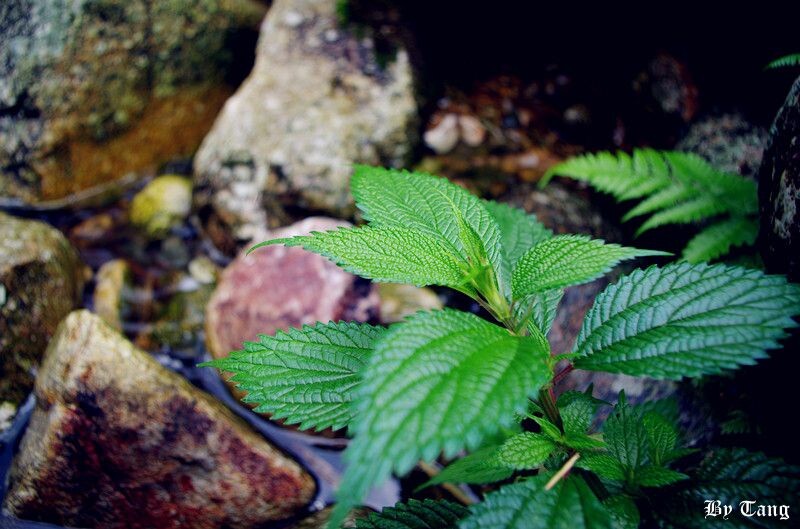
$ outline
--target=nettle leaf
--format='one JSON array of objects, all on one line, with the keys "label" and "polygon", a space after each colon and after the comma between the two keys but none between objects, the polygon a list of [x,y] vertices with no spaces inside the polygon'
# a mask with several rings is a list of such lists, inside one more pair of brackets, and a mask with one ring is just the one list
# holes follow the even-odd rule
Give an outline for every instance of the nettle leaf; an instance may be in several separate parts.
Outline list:
[{"label": "nettle leaf", "polygon": [[661,466],[653,465],[646,465],[636,469],[633,480],[637,484],[644,487],[661,487],[675,483],[689,478],[687,475]]},{"label": "nettle leaf", "polygon": [[612,518],[615,529],[638,529],[640,524],[640,514],[638,508],[633,500],[627,496],[617,494],[609,497],[603,501],[603,504],[610,514]]},{"label": "nettle leaf", "polygon": [[581,458],[577,461],[576,466],[593,472],[603,479],[622,482],[626,480],[625,470],[620,462],[613,456],[603,453],[589,453],[587,454],[582,454]]},{"label": "nettle leaf", "polygon": [[352,399],[354,390],[361,380],[361,373],[376,342],[386,329],[365,324],[340,322],[333,322],[277,332],[275,336],[260,336],[258,342],[245,342],[243,350],[232,352],[229,357],[211,361],[200,365],[214,367],[234,374],[231,378],[238,388],[248,392],[243,402],[259,404],[255,411],[269,413],[276,419],[285,419],[288,424],[299,424],[301,429],[314,428],[318,429],[346,427],[353,418]]},{"label": "nettle leaf", "polygon": [[787,283],[784,277],[766,275],[761,271],[729,266],[679,263],[636,271],[608,287],[597,297],[593,306],[587,314],[576,342],[574,364],[576,368],[671,379],[714,374],[743,365],[751,365],[766,355],[766,351],[779,346],[779,341],[786,336],[785,329],[797,326],[792,316],[800,313],[800,286]]},{"label": "nettle leaf", "polygon": [[557,447],[557,445],[551,438],[546,435],[528,432],[524,432],[508,439],[499,449],[497,456],[502,462],[512,468],[520,470],[537,468],[544,462]]},{"label": "nettle leaf", "polygon": [[437,238],[405,228],[376,228],[365,226],[356,228],[345,228],[324,232],[314,232],[310,235],[271,240],[256,246],[252,249],[266,245],[283,244],[287,246],[298,246],[327,258],[347,271],[378,282],[401,282],[415,284],[419,286],[436,285],[446,286],[463,291],[469,266],[466,260]]},{"label": "nettle leaf", "polygon": [[483,502],[470,507],[470,515],[460,522],[459,529],[549,529],[558,528],[581,529],[612,529],[611,516],[580,476],[569,476],[560,482],[551,491],[544,488],[549,476],[539,475],[525,481],[505,486],[495,492],[488,494]]},{"label": "nettle leaf", "polygon": [[352,428],[355,436],[344,454],[348,464],[339,492],[339,500],[332,521],[339,524],[347,511],[361,501],[371,487],[382,482],[393,472],[404,475],[419,459],[432,460],[441,452],[450,458],[463,449],[476,449],[484,439],[514,422],[514,414],[525,411],[527,401],[551,376],[549,345],[542,334],[519,337],[472,314],[447,310],[418,313],[391,328],[378,343],[363,374],[363,382],[357,398],[357,415]]},{"label": "nettle leaf", "polygon": [[552,237],[553,233],[541,223],[535,217],[518,208],[493,201],[484,201],[485,206],[496,221],[500,230],[502,248],[505,253],[507,263],[512,270],[522,255],[537,244]]},{"label": "nettle leaf", "polygon": [[575,391],[568,391],[559,396],[557,403],[562,421],[565,434],[585,434],[589,428],[596,413],[598,408],[606,403],[591,396],[591,394]]},{"label": "nettle leaf", "polygon": [[674,424],[657,412],[648,412],[643,414],[642,420],[648,441],[649,451],[649,457],[656,465],[660,465],[669,461],[677,446],[679,437],[678,432]]},{"label": "nettle leaf", "polygon": [[724,521],[726,527],[741,529],[756,527],[786,527],[787,521],[774,518],[746,518],[737,513],[741,501],[756,501],[763,505],[789,505],[793,509],[800,494],[800,467],[786,464],[782,459],[766,457],[763,453],[751,452],[741,448],[721,448],[712,450],[692,474],[692,478],[656,492],[652,498],[653,513],[659,527],[682,529],[686,527],[709,529],[719,527],[721,523],[719,518],[698,516],[704,509],[706,500],[719,500],[721,504],[734,506],[733,514]]},{"label": "nettle leaf", "polygon": [[406,171],[356,165],[351,180],[351,190],[357,205],[371,226],[409,229],[438,240],[455,255],[466,257],[467,253],[463,240],[464,234],[456,210],[483,245],[482,249],[498,277],[501,286],[509,280],[503,273],[509,268],[502,253],[500,228],[481,200],[464,189],[442,178],[422,173],[410,173]]},{"label": "nettle leaf", "polygon": [[625,399],[624,393],[621,393],[619,401],[611,414],[604,424],[603,429],[604,439],[608,447],[609,452],[622,466],[627,476],[631,477],[635,469],[649,462],[648,457],[649,446],[648,441],[648,435],[638,409],[629,406]]},{"label": "nettle leaf", "polygon": [[536,245],[522,256],[512,274],[512,290],[514,299],[519,299],[531,294],[588,282],[600,277],[621,261],[642,256],[667,255],[666,253],[625,247],[614,244],[609,244],[580,235],[560,235],[544,241]]},{"label": "nettle leaf", "polygon": [[366,518],[357,520],[355,529],[456,529],[459,520],[465,517],[469,513],[466,508],[458,504],[443,500],[436,501],[428,499],[422,501],[411,499],[406,503],[399,503],[392,507],[385,508],[379,513],[372,513]]},{"label": "nettle leaf", "polygon": [[522,299],[516,301],[514,305],[514,320],[523,323],[527,322],[526,327],[530,329],[532,324],[540,333],[547,335],[551,328],[557,314],[557,308],[564,294],[564,289],[553,289],[535,293]]},{"label": "nettle leaf", "polygon": [[500,446],[496,445],[482,448],[453,462],[444,468],[441,472],[419,487],[419,489],[446,482],[455,483],[480,484],[497,482],[508,478],[513,474],[513,470],[500,459],[498,453]]}]

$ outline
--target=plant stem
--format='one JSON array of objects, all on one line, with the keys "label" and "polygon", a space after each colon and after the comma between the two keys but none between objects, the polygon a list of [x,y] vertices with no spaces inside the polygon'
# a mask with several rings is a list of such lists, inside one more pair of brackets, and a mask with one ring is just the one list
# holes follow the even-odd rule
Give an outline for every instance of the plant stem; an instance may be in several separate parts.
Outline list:
[{"label": "plant stem", "polygon": [[548,482],[545,486],[545,490],[549,490],[553,488],[560,480],[564,478],[567,473],[571,470],[579,458],[580,454],[576,452],[566,462],[553,476]]},{"label": "plant stem", "polygon": [[539,392],[539,402],[545,413],[546,418],[561,429],[562,423],[556,403],[555,397],[552,391],[552,386],[542,388]]},{"label": "plant stem", "polygon": [[553,380],[553,385],[557,384],[559,382],[570,373],[574,370],[574,366],[570,363],[569,365],[564,368],[557,374],[555,376]]}]

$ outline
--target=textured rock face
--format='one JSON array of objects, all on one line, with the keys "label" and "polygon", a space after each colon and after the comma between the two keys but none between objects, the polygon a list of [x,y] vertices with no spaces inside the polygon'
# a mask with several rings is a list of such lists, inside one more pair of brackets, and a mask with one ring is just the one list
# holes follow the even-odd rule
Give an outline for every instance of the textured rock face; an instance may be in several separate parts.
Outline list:
[{"label": "textured rock face", "polygon": [[[278,330],[314,323],[318,321],[368,321],[376,318],[379,304],[376,289],[368,282],[344,271],[324,258],[299,248],[288,248],[281,246],[268,246],[248,255],[241,255],[226,268],[206,309],[206,337],[209,350],[214,357],[227,357],[230,351],[241,349],[242,341],[255,339],[259,334],[272,334]],[[348,225],[344,222],[320,217],[312,217],[270,234],[271,238],[308,234],[312,231],[325,231]]]},{"label": "textured rock face", "polygon": [[761,225],[760,230],[761,252],[769,272],[787,274],[791,281],[800,281],[800,77],[795,82],[786,100],[780,110],[771,129],[769,141],[758,175]]},{"label": "textured rock face", "polygon": [[250,76],[226,105],[195,158],[195,171],[199,184],[208,191],[205,198],[224,222],[233,227],[237,238],[244,240],[252,238],[265,224],[265,208],[280,209],[283,201],[311,209],[337,213],[350,212],[352,203],[347,190],[352,163],[402,165],[414,144],[417,109],[414,97],[412,72],[407,52],[400,49],[384,68],[380,66],[371,40],[359,38],[353,31],[338,26],[335,0],[275,0],[262,26],[255,66]]},{"label": "textured rock face", "polygon": [[138,350],[96,316],[86,311],[75,311],[64,320],[50,346],[36,382],[37,405],[12,468],[9,491],[3,507],[18,517],[77,527],[130,528],[253,528],[294,514],[311,500],[315,487],[312,478],[295,463],[248,428],[219,403],[163,367],[145,353]]},{"label": "textured rock face", "polygon": [[41,222],[17,219],[0,212],[0,402],[8,400],[16,405],[28,394],[34,384],[30,369],[37,366],[50,338],[61,320],[79,303],[83,287],[83,267],[76,252],[59,231]]},{"label": "textured rock face", "polygon": [[188,155],[196,149],[231,89],[222,82],[231,57],[225,43],[233,32],[258,25],[264,9],[248,0],[6,0],[0,4],[0,127],[0,196],[10,196],[31,202],[58,198],[163,162],[170,157]]},{"label": "textured rock face", "polygon": [[677,144],[676,149],[692,152],[701,156],[718,169],[754,178],[762,158],[767,139],[767,131],[750,123],[742,116],[738,114],[723,114],[718,116],[709,117],[692,125],[685,137]]}]

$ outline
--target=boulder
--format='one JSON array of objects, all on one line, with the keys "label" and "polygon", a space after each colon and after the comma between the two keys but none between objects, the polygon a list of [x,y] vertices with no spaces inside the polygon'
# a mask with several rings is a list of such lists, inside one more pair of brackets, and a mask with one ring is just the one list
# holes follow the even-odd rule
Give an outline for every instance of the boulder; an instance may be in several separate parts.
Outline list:
[{"label": "boulder", "polygon": [[[243,341],[256,339],[259,334],[272,334],[276,331],[322,321],[373,321],[377,319],[379,303],[377,292],[372,283],[346,272],[323,257],[299,248],[268,246],[249,255],[241,254],[225,269],[206,309],[206,338],[209,351],[214,358],[225,357],[232,351],[241,349]],[[321,217],[310,217],[288,227],[272,232],[268,237],[276,238],[307,234],[313,231],[326,231],[349,225],[345,222]]]},{"label": "boulder", "polygon": [[707,160],[711,165],[718,169],[754,178],[762,158],[767,139],[767,131],[747,121],[741,114],[729,113],[708,117],[693,124],[689,129],[685,137],[677,144],[676,149],[695,153]]},{"label": "boulder", "polygon": [[417,106],[414,94],[414,79],[407,51],[400,46],[383,66],[373,39],[354,28],[340,24],[336,0],[275,0],[263,23],[253,71],[234,96],[228,100],[195,158],[195,173],[198,186],[203,192],[198,198],[202,205],[208,205],[233,230],[236,238],[244,241],[263,234],[259,230],[266,225],[267,210],[279,211],[286,205],[348,216],[353,210],[348,186],[353,163],[403,166],[416,140]]},{"label": "boulder", "polygon": [[800,77],[792,87],[771,128],[769,140],[758,172],[760,215],[760,233],[761,253],[768,271],[772,273],[787,274],[791,281],[800,281]]},{"label": "boulder", "polygon": [[234,58],[230,43],[255,30],[264,13],[264,6],[250,0],[54,0],[4,0],[0,5],[0,131],[0,195],[32,202],[53,200],[121,178],[128,173],[148,170],[176,156],[190,156],[196,149],[232,88],[224,79],[232,67]]},{"label": "boulder", "polygon": [[30,391],[33,385],[31,370],[37,366],[50,338],[61,320],[80,302],[84,285],[83,267],[77,253],[61,233],[45,223],[15,218],[0,212],[0,402],[8,401],[15,405],[20,403]]},{"label": "boulder", "polygon": [[4,509],[16,517],[68,526],[98,528],[256,528],[274,520],[289,518],[310,502],[315,492],[315,482],[299,465],[257,434],[216,400],[201,391],[142,352],[90,312],[82,310],[71,313],[60,326],[49,347],[35,386],[37,404],[12,466]]}]

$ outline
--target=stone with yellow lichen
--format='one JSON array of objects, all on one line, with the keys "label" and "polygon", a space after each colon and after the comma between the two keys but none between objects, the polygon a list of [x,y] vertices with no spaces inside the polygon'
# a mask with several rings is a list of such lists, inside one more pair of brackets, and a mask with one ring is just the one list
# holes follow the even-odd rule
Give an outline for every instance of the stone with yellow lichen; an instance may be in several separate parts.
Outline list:
[{"label": "stone with yellow lichen", "polygon": [[189,214],[191,210],[192,194],[192,185],[189,179],[176,175],[164,175],[156,178],[148,184],[140,192],[136,194],[131,204],[130,215],[131,223],[142,231],[148,237],[157,239],[165,237],[169,230],[182,222]]}]

